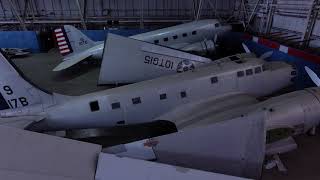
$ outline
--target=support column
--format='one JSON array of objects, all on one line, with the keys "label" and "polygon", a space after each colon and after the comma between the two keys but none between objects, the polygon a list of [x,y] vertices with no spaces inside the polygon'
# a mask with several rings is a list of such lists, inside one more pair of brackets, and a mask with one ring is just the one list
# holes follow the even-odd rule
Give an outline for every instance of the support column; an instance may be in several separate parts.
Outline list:
[{"label": "support column", "polygon": [[274,16],[275,11],[277,2],[276,0],[272,0],[272,2],[271,2],[268,14],[266,27],[265,32],[265,34],[270,34],[271,32],[273,22]]},{"label": "support column", "polygon": [[27,30],[25,23],[19,15],[18,11],[16,10],[15,6],[12,1],[13,0],[8,0],[11,7],[13,13],[16,18],[19,22],[21,27],[24,31],[28,31]]},{"label": "support column", "polygon": [[307,19],[307,25],[305,31],[304,30],[303,35],[301,41],[303,42],[301,46],[305,48],[309,46],[310,40],[311,37],[314,29],[315,25],[319,12],[320,0],[314,0],[311,7],[310,8]]},{"label": "support column", "polygon": [[[86,30],[87,29],[84,17],[82,12],[82,8],[81,8],[79,0],[75,0],[76,4],[78,8],[81,21],[82,28]],[[87,0],[83,0],[85,1],[86,1]],[[87,2],[83,2],[85,3]],[[84,10],[85,12],[85,9]]]}]

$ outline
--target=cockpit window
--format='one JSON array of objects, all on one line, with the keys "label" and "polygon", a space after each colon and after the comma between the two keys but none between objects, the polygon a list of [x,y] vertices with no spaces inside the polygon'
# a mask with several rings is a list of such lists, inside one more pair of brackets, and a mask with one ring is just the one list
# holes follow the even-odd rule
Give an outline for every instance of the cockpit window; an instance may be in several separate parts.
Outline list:
[{"label": "cockpit window", "polygon": [[246,72],[247,77],[248,76],[253,74],[253,70],[251,69],[247,69]]},{"label": "cockpit window", "polygon": [[192,35],[196,35],[197,33],[197,31],[192,31]]},{"label": "cockpit window", "polygon": [[267,66],[264,64],[262,67],[262,71],[266,71],[267,70]]},{"label": "cockpit window", "polygon": [[238,77],[243,77],[244,75],[244,71],[238,71],[237,74]]},{"label": "cockpit window", "polygon": [[256,67],[255,70],[256,75],[257,73],[261,73],[262,69],[261,71],[261,67]]}]

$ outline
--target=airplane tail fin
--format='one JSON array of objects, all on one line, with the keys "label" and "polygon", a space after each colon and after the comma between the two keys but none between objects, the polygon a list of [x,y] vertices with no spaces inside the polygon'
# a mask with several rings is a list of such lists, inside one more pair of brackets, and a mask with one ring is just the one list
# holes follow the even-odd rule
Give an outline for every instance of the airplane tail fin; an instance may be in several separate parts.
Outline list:
[{"label": "airplane tail fin", "polygon": [[57,42],[59,50],[62,56],[66,56],[75,53],[80,52],[94,46],[95,42],[93,41],[80,31],[73,26],[69,25],[65,25],[61,28],[55,29],[55,35]]},{"label": "airplane tail fin", "polygon": [[16,66],[1,53],[0,54],[0,101],[1,107],[0,105],[0,110],[7,109],[11,108],[11,109],[24,107],[27,106],[48,103],[53,101],[53,95],[49,93],[44,90],[42,90],[32,83],[26,79]]}]

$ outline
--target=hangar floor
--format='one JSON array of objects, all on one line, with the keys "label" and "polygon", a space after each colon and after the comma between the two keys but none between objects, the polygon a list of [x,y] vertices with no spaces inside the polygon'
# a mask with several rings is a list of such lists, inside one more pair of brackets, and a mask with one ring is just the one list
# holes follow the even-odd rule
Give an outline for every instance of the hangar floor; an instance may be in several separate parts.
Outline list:
[{"label": "hangar floor", "polygon": [[[96,86],[99,72],[98,65],[88,64],[89,68],[84,65],[75,67],[65,72],[52,72],[52,70],[60,61],[60,55],[55,51],[50,51],[52,52],[32,55],[25,58],[13,59],[14,63],[21,69],[25,76],[40,87],[50,91],[67,95],[79,95],[110,88],[113,86]],[[264,170],[262,177],[263,180],[274,180],[278,179],[284,180],[288,179],[289,180],[302,179],[315,180],[320,178],[320,172],[318,169],[318,165],[320,161],[320,142],[319,144],[320,135],[319,133],[315,136],[301,136],[296,138],[297,143],[299,148],[296,150],[280,156],[283,162],[288,169],[288,173],[284,174],[279,172],[274,169],[270,170]]]}]

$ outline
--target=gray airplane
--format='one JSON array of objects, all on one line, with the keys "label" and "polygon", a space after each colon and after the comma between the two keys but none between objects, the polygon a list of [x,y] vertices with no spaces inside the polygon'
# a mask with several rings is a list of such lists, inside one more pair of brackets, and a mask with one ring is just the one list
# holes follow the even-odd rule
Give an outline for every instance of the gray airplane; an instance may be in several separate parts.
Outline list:
[{"label": "gray airplane", "polygon": [[[258,58],[234,59],[218,64],[214,64],[181,74],[176,74],[107,90],[74,97],[48,93],[36,87],[24,79],[9,62],[6,58],[0,55],[0,80],[1,86],[0,91],[4,99],[7,106],[0,111],[0,124],[5,124],[22,128],[37,128],[43,130],[62,130],[80,128],[94,128],[136,124],[155,121],[164,115],[176,110],[176,108],[186,108],[198,102],[198,110],[206,110],[205,104],[214,103],[214,107],[220,107],[219,103],[229,100],[233,102],[234,105],[243,106],[242,101],[236,101],[237,94],[248,94],[260,97],[274,92],[291,84],[291,80],[294,69],[289,65],[283,62],[266,62]],[[223,98],[220,102],[216,98]]]},{"label": "gray airplane", "polygon": [[[214,51],[216,46],[215,42],[220,34],[225,32],[231,30],[231,26],[227,25],[222,25],[218,20],[212,19],[208,19],[206,20],[201,20],[161,29],[132,36],[129,38],[148,42],[169,47],[186,51],[192,51],[201,53]],[[101,41],[95,42],[90,39],[80,31],[74,27],[66,24],[63,28],[59,28],[54,31],[60,52],[64,57],[63,62],[53,69],[53,71],[60,71],[70,67],[89,57],[96,59],[101,59],[105,42]]]},{"label": "gray airplane", "polygon": [[[239,54],[213,61],[208,58],[192,54],[182,51],[162,46],[157,45],[142,41],[113,34],[109,34],[105,44],[98,84],[102,85],[105,84],[132,83],[151,79],[167,75],[189,71],[192,71],[199,67],[207,66],[210,63],[218,64],[224,61],[237,60],[244,58],[255,57],[255,55],[251,53],[247,46],[243,44],[244,49],[248,53]],[[262,59],[268,58],[273,52],[268,52],[259,57]],[[123,49],[126,49],[126,53],[123,53]]]}]

